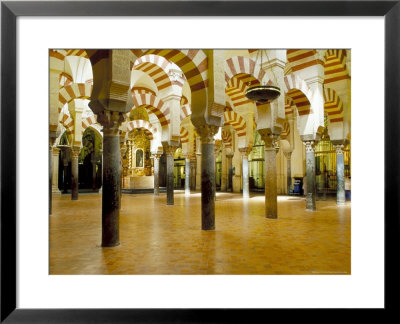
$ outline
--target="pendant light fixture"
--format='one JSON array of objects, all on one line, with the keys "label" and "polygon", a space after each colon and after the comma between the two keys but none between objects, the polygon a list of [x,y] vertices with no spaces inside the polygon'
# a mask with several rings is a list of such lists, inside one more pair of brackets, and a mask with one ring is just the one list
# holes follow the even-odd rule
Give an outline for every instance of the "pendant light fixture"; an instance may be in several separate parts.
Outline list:
[{"label": "pendant light fixture", "polygon": [[[280,88],[276,85],[278,85],[276,77],[273,70],[271,66],[270,67],[271,71],[274,78],[275,85],[261,85],[251,86],[251,84],[249,81],[249,86],[246,90],[245,95],[248,99],[260,103],[265,104],[270,102],[274,100],[279,97],[281,93]],[[259,50],[256,57],[256,61],[253,68],[253,76],[254,74],[254,70],[257,63],[258,57],[261,52],[261,60],[260,67],[262,70],[262,66],[263,50]],[[268,55],[266,49],[265,52],[269,63]]]}]

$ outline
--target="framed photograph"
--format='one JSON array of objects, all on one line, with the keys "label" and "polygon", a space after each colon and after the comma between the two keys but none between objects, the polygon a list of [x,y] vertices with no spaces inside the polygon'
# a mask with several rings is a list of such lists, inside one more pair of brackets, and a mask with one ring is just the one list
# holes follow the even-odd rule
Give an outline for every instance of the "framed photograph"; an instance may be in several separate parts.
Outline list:
[{"label": "framed photograph", "polygon": [[[53,323],[205,323],[257,322],[271,311],[297,310],[333,309],[383,309],[387,312],[397,309],[395,297],[398,280],[394,263],[399,241],[399,115],[400,2],[395,1],[182,1],[2,1],[1,6],[1,303],[0,321],[8,323],[48,322]],[[63,49],[163,49],[167,48],[247,50],[246,56],[258,59],[252,49],[346,49],[351,55],[351,91],[346,94],[351,102],[351,160],[353,165],[351,177],[351,265],[345,275],[337,273],[314,273],[270,275],[261,272],[256,275],[189,275],[148,275],[144,271],[137,275],[93,275],[77,271],[78,262],[64,271],[63,259],[57,254],[69,251],[71,260],[76,256],[66,244],[79,244],[65,240],[53,252],[50,248],[49,211],[53,207],[51,198],[52,170],[48,167],[54,161],[48,151],[49,131],[49,53],[56,57],[64,54]],[[125,148],[120,167],[132,168],[131,178],[151,176],[156,166],[153,149],[146,141],[135,146]],[[78,152],[80,164],[88,163],[87,187],[98,192],[101,182],[102,148],[97,147],[95,131],[82,137],[86,151]],[[180,175],[176,185],[184,185],[190,162],[181,146],[178,156],[182,163],[175,169]],[[319,178],[328,173],[326,156],[318,155],[316,170]],[[142,121],[143,139],[151,137],[158,131]],[[63,151],[58,161],[67,166],[75,152]],[[233,176],[242,174],[242,166],[233,165]],[[65,86],[70,80],[66,73],[59,78]],[[345,222],[345,215],[338,212],[337,223]],[[346,236],[339,226],[335,237]],[[349,172],[350,164],[344,161],[344,174]],[[215,168],[221,171],[223,163],[217,160]],[[307,53],[291,53],[303,59]],[[335,268],[333,255],[327,262]],[[89,237],[82,235],[77,242],[83,242]],[[64,143],[60,140],[57,145],[62,152]],[[279,239],[290,241],[294,238],[284,236]],[[287,193],[296,189],[293,182]],[[244,62],[232,62],[236,68]],[[65,231],[74,226],[68,222]],[[103,251],[96,257],[105,258]],[[143,83],[138,82],[138,94]],[[67,133],[66,122],[62,124]],[[145,112],[136,112],[143,117]]]}]

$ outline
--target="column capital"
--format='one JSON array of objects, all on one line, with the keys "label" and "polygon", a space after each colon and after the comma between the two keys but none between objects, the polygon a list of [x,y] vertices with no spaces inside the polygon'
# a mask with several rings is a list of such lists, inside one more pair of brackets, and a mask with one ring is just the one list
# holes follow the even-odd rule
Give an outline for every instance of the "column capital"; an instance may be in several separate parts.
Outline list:
[{"label": "column capital", "polygon": [[197,133],[200,135],[200,136],[202,144],[213,144],[214,142],[214,136],[218,131],[219,127],[218,126],[210,125],[202,125],[196,128]]},{"label": "column capital", "polygon": [[283,153],[287,160],[291,160],[291,158],[292,152],[290,151],[285,152],[285,150]]},{"label": "column capital", "polygon": [[343,144],[339,144],[337,145],[333,145],[336,151],[336,154],[343,154],[343,150],[344,146]]},{"label": "column capital", "polygon": [[248,157],[249,153],[251,152],[252,148],[248,147],[243,147],[245,148],[239,148],[239,152],[241,153],[242,157]]},{"label": "column capital", "polygon": [[262,140],[264,141],[265,149],[275,149],[275,145],[274,142],[278,139],[279,135],[275,134],[272,133],[270,129],[259,129],[258,131]]},{"label": "column capital", "polygon": [[55,146],[53,148],[53,156],[58,156],[60,151],[60,148],[59,148]]},{"label": "column capital", "polygon": [[81,149],[80,147],[72,146],[71,149],[71,155],[73,159],[77,159],[79,155]]},{"label": "column capital", "polygon": [[162,143],[163,149],[164,151],[167,156],[174,156],[175,152],[177,148],[177,146],[171,145],[167,143],[169,142],[164,142]]},{"label": "column capital", "polygon": [[99,122],[103,127],[103,132],[105,136],[115,136],[119,135],[119,127],[121,124],[126,118],[126,114],[121,112],[112,111],[104,110],[96,114],[97,116],[97,122]]},{"label": "column capital", "polygon": [[49,137],[49,151],[52,151],[55,143],[56,142],[56,138],[54,137]]},{"label": "column capital", "polygon": [[160,158],[162,154],[160,153],[152,153],[151,157],[157,159],[157,160],[160,159]]},{"label": "column capital", "polygon": [[305,144],[306,152],[314,152],[315,150],[315,146],[316,142],[312,140],[310,141],[304,141],[303,144],[304,146]]}]

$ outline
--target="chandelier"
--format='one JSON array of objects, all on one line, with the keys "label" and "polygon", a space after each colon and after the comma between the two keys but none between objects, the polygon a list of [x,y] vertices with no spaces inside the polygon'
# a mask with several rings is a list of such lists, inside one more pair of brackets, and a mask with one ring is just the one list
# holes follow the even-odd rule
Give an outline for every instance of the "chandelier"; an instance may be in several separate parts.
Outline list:
[{"label": "chandelier", "polygon": [[[274,85],[259,85],[251,86],[251,82],[245,92],[245,96],[250,100],[263,104],[268,103],[274,100],[279,97],[281,93],[279,87]],[[254,70],[257,63],[258,57],[261,51],[261,60],[260,67],[262,70],[262,65],[263,51],[265,51],[267,57],[268,63],[269,61],[268,54],[266,50],[259,50],[256,57],[256,61],[253,67],[253,76],[254,74]],[[270,66],[275,83],[278,84],[276,77],[273,70],[271,66]]]}]

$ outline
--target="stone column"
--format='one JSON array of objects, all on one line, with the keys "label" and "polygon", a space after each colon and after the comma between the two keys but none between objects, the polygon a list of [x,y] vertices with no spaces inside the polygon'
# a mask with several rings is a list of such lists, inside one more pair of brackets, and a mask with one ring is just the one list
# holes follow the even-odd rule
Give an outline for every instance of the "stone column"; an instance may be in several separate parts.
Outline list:
[{"label": "stone column", "polygon": [[188,155],[186,156],[185,157],[185,196],[190,196],[190,159]]},{"label": "stone column", "polygon": [[201,200],[202,222],[202,230],[215,230],[215,172],[214,149],[214,136],[218,130],[217,126],[204,125],[197,128],[197,131],[201,138]]},{"label": "stone column", "polygon": [[196,170],[196,190],[201,190],[201,160],[202,162],[201,154],[197,153],[196,154],[196,159],[197,163]]},{"label": "stone column", "polygon": [[337,190],[337,205],[344,205],[345,203],[345,192],[344,171],[344,158],[343,149],[344,145],[340,144],[341,145],[336,145],[334,146],[336,150],[336,162]]},{"label": "stone column", "polygon": [[78,200],[79,184],[78,164],[78,160],[80,151],[80,147],[71,147],[71,200]]},{"label": "stone column", "polygon": [[96,169],[96,165],[95,152],[94,150],[91,154],[92,171],[92,189],[93,191],[96,190],[96,174],[97,176]]},{"label": "stone column", "polygon": [[49,157],[48,155],[49,161],[49,188],[48,186],[49,192],[49,197],[48,195],[49,203],[49,215],[53,214],[52,213],[52,185],[53,179],[52,181],[53,173],[53,146],[55,142],[55,138],[54,137],[50,137],[49,140]]},{"label": "stone column", "polygon": [[227,191],[232,192],[233,190],[232,178],[233,176],[233,169],[232,162],[233,154],[228,154],[226,155],[227,161],[228,172],[227,183]]},{"label": "stone column", "polygon": [[287,164],[287,192],[288,196],[290,194],[291,182],[291,156],[292,152],[284,152],[285,158],[286,156]]},{"label": "stone column", "polygon": [[132,142],[131,140],[127,140],[128,150],[128,169],[129,171],[128,173],[130,176],[131,172],[132,167],[133,169],[132,162]]},{"label": "stone column", "polygon": [[167,184],[166,188],[167,192],[167,205],[174,205],[174,155],[177,147],[163,143],[164,152],[166,153],[166,157],[167,179]]},{"label": "stone column", "polygon": [[191,167],[190,174],[190,189],[192,190],[196,190],[196,159],[195,155],[192,155],[190,162],[190,169]]},{"label": "stone column", "polygon": [[53,162],[52,169],[52,193],[55,194],[61,194],[61,193],[58,187],[59,166],[59,157],[60,149],[56,147],[53,147],[52,158],[52,164]]},{"label": "stone column", "polygon": [[120,152],[119,123],[103,124],[103,178],[102,201],[102,247],[111,247],[119,245],[119,220],[120,198],[121,187],[120,186]]},{"label": "stone column", "polygon": [[249,149],[247,148],[239,148],[239,150],[242,156],[242,184],[243,190],[242,188],[243,198],[249,198],[249,178],[248,159]]},{"label": "stone column", "polygon": [[62,153],[63,171],[63,193],[67,193],[68,191],[67,183],[68,167],[68,155],[67,150],[70,148],[65,147],[62,149]]},{"label": "stone column", "polygon": [[227,190],[227,167],[226,150],[224,146],[222,152],[221,156],[222,164],[221,183],[221,192],[226,192]]},{"label": "stone column", "polygon": [[103,159],[103,149],[100,149],[99,151],[101,158],[101,182],[99,190],[99,193],[102,193],[103,187],[103,172],[104,168]]},{"label": "stone column", "polygon": [[276,149],[272,139],[268,137],[264,136],[263,138],[265,145],[265,205],[266,209],[265,212],[267,218],[274,219],[278,219],[277,204],[277,181],[276,158]]},{"label": "stone column", "polygon": [[123,172],[123,167],[122,163],[123,157],[127,150],[127,147],[124,142],[120,142],[120,165],[119,169],[120,175],[120,194],[119,198],[120,202],[120,209],[122,205],[121,201],[122,197],[123,179],[124,181]]},{"label": "stone column", "polygon": [[305,141],[304,144],[306,148],[306,169],[307,187],[306,210],[316,211],[316,190],[315,167],[315,149],[314,145],[315,145],[314,141]]},{"label": "stone column", "polygon": [[217,172],[217,158],[220,150],[219,146],[215,143],[217,141],[214,141],[214,169],[215,175],[214,179],[215,179],[214,184],[215,200],[216,198],[216,188]]},{"label": "stone column", "polygon": [[160,158],[161,154],[153,154],[154,162],[154,183],[154,194],[155,196],[159,196],[159,166]]}]

